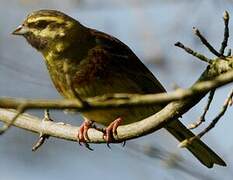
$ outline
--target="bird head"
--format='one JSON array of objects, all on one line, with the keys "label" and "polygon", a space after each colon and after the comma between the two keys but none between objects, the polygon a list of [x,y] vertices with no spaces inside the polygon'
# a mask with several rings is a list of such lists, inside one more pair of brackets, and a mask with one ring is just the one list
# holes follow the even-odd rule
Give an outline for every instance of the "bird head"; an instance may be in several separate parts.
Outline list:
[{"label": "bird head", "polygon": [[79,22],[67,15],[61,12],[54,10],[41,10],[30,13],[21,25],[11,33],[14,35],[20,35],[26,38],[26,39],[33,47],[42,52],[46,50],[57,48],[58,51],[64,47],[67,43],[72,41],[78,33],[77,31],[81,31],[83,27]]}]

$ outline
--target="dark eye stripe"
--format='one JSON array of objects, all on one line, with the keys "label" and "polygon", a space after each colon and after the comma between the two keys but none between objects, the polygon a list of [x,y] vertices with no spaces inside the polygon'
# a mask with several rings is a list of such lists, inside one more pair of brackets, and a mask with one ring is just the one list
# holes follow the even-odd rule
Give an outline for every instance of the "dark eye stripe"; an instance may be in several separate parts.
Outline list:
[{"label": "dark eye stripe", "polygon": [[65,27],[66,24],[64,23],[54,23],[56,22],[52,23],[49,25],[50,29],[54,29],[62,27]]},{"label": "dark eye stripe", "polygon": [[32,22],[28,24],[28,27],[32,28],[43,29],[47,27],[47,25],[51,24],[52,23],[56,21],[52,21],[40,20],[41,21]]},{"label": "dark eye stripe", "polygon": [[26,25],[30,28],[43,29],[45,29],[49,24],[49,26],[51,29],[55,29],[59,27],[63,27],[67,24],[63,23],[57,23],[56,21],[52,21],[40,20],[41,21],[37,21],[29,23]]}]

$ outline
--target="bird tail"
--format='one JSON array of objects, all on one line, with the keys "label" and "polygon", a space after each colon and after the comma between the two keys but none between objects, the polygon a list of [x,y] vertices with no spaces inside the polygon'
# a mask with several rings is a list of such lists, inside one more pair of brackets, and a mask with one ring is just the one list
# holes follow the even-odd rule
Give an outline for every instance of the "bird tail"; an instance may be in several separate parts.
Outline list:
[{"label": "bird tail", "polygon": [[[214,164],[217,164],[222,166],[226,166],[226,163],[212,150],[205,144],[199,139],[195,139],[189,144],[188,144],[187,148],[201,163],[209,168],[213,167]],[[176,120],[171,122],[165,127],[176,139],[178,139],[180,142],[186,139],[188,139],[195,136],[192,132],[185,127],[179,120]]]}]

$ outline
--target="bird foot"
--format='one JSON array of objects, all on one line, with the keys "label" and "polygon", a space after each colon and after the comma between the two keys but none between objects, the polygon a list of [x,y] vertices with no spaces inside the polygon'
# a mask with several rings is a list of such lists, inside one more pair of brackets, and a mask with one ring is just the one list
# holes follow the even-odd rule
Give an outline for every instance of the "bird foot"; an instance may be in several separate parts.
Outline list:
[{"label": "bird foot", "polygon": [[87,133],[89,128],[92,128],[93,126],[93,121],[91,121],[87,119],[85,119],[83,123],[81,125],[79,129],[77,139],[78,137],[78,142],[81,143],[81,142],[86,143],[84,142],[89,141],[88,133]]},{"label": "bird foot", "polygon": [[117,136],[117,130],[118,126],[122,123],[123,119],[120,117],[118,118],[111,123],[104,131],[104,139],[106,140],[108,147],[109,145],[109,143],[114,141],[114,139],[115,141],[114,136]]},{"label": "bird foot", "polygon": [[[110,148],[109,143],[114,142],[114,137],[117,136],[117,130],[118,126],[122,123],[122,119],[123,118],[119,117],[111,123],[110,124],[109,126],[104,129],[104,130],[99,128],[95,126],[94,122],[89,120],[85,118],[84,122],[82,124],[79,129],[77,137],[77,139],[80,145],[82,145],[82,142],[88,149],[92,150],[87,142],[88,141],[90,140],[87,133],[89,128],[94,128],[103,132],[104,134],[103,138],[106,140],[108,148],[109,146]],[[126,142],[123,142],[123,147],[125,143]]]},{"label": "bird foot", "polygon": [[88,141],[89,141],[88,133],[88,129],[93,127],[94,126],[93,121],[91,121],[87,119],[86,118],[80,127],[78,132],[77,139],[80,145],[82,146],[82,142],[84,144],[86,148],[92,151],[93,151],[93,150],[87,142]]}]

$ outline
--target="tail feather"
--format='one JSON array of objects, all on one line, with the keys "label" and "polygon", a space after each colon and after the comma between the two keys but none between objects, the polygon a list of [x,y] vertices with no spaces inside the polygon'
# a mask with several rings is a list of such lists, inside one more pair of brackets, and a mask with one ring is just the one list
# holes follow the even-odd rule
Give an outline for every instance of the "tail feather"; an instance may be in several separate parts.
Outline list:
[{"label": "tail feather", "polygon": [[[226,166],[226,163],[212,150],[205,144],[199,139],[196,139],[192,141],[192,142],[187,148],[200,162],[209,168],[212,168],[214,164],[217,164],[222,166]],[[165,127],[173,136],[177,138],[180,142],[186,139],[190,138],[194,136],[194,134],[189,130],[178,120],[174,121],[173,121],[170,123]]]}]

